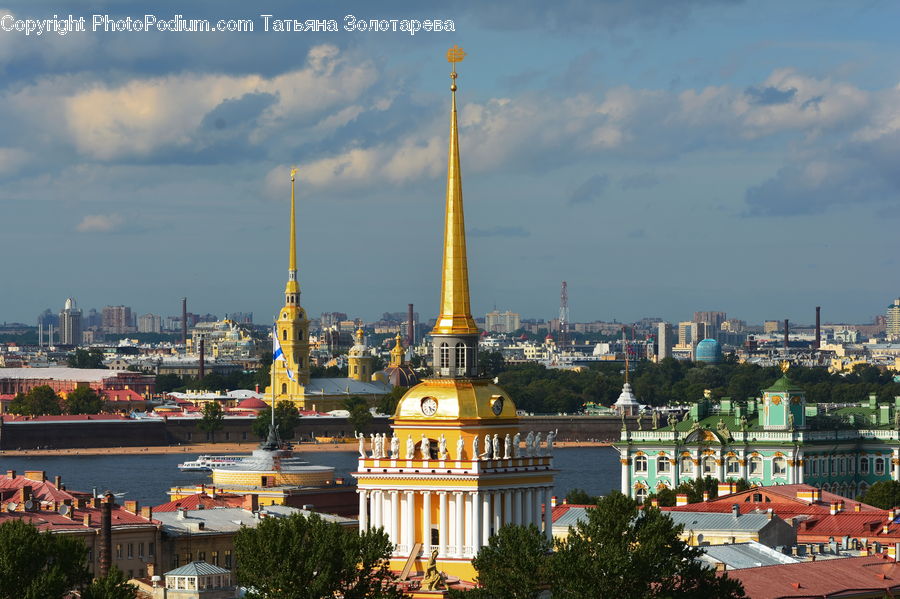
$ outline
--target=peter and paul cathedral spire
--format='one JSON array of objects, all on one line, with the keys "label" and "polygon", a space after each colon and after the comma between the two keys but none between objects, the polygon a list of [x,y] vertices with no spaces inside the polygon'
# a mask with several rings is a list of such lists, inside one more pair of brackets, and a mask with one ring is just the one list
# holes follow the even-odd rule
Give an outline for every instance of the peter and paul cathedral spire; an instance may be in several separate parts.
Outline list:
[{"label": "peter and paul cathedral spire", "polygon": [[446,194],[440,313],[432,333],[435,370],[437,377],[470,378],[475,376],[478,335],[479,331],[471,314],[467,262],[466,244],[456,102],[457,80],[456,63],[463,60],[465,52],[456,45],[447,52],[447,59],[452,64],[451,79],[451,107]]}]

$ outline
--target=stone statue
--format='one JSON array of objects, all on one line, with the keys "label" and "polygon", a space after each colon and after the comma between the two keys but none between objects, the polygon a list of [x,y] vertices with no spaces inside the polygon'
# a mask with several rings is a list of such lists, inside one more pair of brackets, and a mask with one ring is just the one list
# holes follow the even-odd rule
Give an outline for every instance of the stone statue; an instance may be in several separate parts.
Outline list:
[{"label": "stone statue", "polygon": [[423,432],[421,439],[420,448],[420,454],[422,460],[430,460],[430,441]]},{"label": "stone statue", "polygon": [[689,434],[695,431],[700,430],[701,427],[699,422],[695,420],[694,422],[693,420],[691,427],[688,432]]},{"label": "stone statue", "polygon": [[415,451],[415,444],[412,439],[411,435],[408,435],[406,443],[406,459],[410,460],[414,459]]},{"label": "stone statue", "polygon": [[506,434],[504,441],[504,459],[511,459],[513,456],[513,452],[512,439],[510,435]]},{"label": "stone statue", "polygon": [[379,457],[377,450],[377,437],[373,432],[370,436],[370,440],[371,458],[378,459]]},{"label": "stone statue", "polygon": [[474,435],[472,443],[472,450],[471,459],[476,461],[479,457],[479,439],[477,435]]},{"label": "stone statue", "polygon": [[895,429],[900,430],[900,410],[896,410],[895,413],[894,423]]},{"label": "stone statue", "polygon": [[376,442],[378,458],[381,459],[386,457],[384,441],[385,441],[385,434],[377,434],[375,438]]},{"label": "stone statue", "polygon": [[485,445],[485,449],[481,457],[484,459],[490,459],[492,454],[492,445],[491,438],[489,434],[485,434],[484,439]]},{"label": "stone statue", "polygon": [[457,441],[456,448],[456,459],[460,461],[464,459],[464,439],[461,434]]},{"label": "stone statue", "polygon": [[393,433],[391,439],[390,443],[391,455],[391,459],[397,459],[399,456],[399,439],[395,433]]},{"label": "stone statue", "polygon": [[627,428],[625,417],[625,413],[624,410],[620,412],[620,416],[622,424],[621,430],[626,432]]},{"label": "stone statue", "polygon": [[789,412],[788,417],[788,428],[791,432],[795,430],[794,423],[794,418],[793,413]]},{"label": "stone statue", "polygon": [[533,431],[529,431],[528,435],[526,436],[525,443],[525,457],[532,457],[533,453],[533,449],[534,435]]},{"label": "stone statue", "polygon": [[534,449],[533,456],[539,457],[543,455],[543,452],[541,446],[541,433],[537,432],[535,436],[534,445]]},{"label": "stone statue", "polygon": [[492,458],[498,461],[501,457],[501,448],[499,436],[495,433],[493,437],[492,444]]},{"label": "stone statue", "polygon": [[361,433],[355,433],[355,437],[358,439],[359,443],[358,448],[359,454],[361,458],[366,458],[365,447],[365,435]]},{"label": "stone statue", "polygon": [[674,428],[677,422],[677,419],[674,414],[670,413],[667,420],[667,424],[668,426],[672,426],[674,430]]},{"label": "stone statue", "polygon": [[746,416],[742,414],[740,421],[741,428],[743,432],[746,432],[748,428],[748,421]]},{"label": "stone statue", "polygon": [[437,570],[436,560],[438,552],[436,548],[432,550],[430,559],[428,561],[421,584],[421,589],[428,591],[440,590],[444,585],[444,574]]},{"label": "stone statue", "polygon": [[556,437],[558,433],[558,429],[548,432],[546,439],[547,443],[547,455],[552,456],[553,449],[553,445]]},{"label": "stone statue", "polygon": [[659,413],[657,410],[653,410],[651,418],[652,422],[652,428],[655,430],[659,428]]},{"label": "stone statue", "polygon": [[640,431],[642,430],[642,413],[638,412],[636,421],[637,423],[637,430]]},{"label": "stone statue", "polygon": [[690,418],[690,412],[689,410],[685,412],[683,418],[682,417],[682,422],[687,422]]},{"label": "stone statue", "polygon": [[448,456],[447,451],[447,444],[445,436],[442,432],[438,441],[438,459],[442,460],[446,460]]},{"label": "stone statue", "polygon": [[518,458],[520,457],[521,453],[520,445],[521,441],[521,436],[518,431],[513,438],[513,457]]}]

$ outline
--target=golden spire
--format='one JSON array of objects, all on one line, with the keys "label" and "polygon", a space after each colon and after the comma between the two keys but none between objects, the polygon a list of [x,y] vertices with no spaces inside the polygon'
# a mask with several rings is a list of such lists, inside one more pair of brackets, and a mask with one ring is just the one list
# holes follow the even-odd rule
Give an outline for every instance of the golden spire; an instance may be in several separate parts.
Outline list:
[{"label": "golden spire", "polygon": [[455,46],[447,51],[447,59],[453,66],[451,74],[451,114],[446,197],[441,299],[440,314],[432,334],[461,335],[478,335],[478,330],[471,314],[468,279],[464,217],[458,135],[456,97],[456,83],[457,75],[454,64],[463,60],[465,53],[461,48]]},{"label": "golden spire", "polygon": [[297,281],[296,248],[296,234],[295,211],[295,180],[296,168],[291,168],[290,172],[291,180],[291,201],[290,224],[289,259],[289,275],[285,293],[299,293],[299,287]]}]

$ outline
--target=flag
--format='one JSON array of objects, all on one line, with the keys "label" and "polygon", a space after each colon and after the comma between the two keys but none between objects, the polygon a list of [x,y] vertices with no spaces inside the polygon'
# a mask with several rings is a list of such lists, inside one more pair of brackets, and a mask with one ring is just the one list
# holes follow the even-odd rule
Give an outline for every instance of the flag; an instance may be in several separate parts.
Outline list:
[{"label": "flag", "polygon": [[277,325],[273,325],[273,364],[278,361],[284,361],[288,378],[296,383],[296,380],[293,371],[288,366],[287,361],[279,342],[278,335]]}]

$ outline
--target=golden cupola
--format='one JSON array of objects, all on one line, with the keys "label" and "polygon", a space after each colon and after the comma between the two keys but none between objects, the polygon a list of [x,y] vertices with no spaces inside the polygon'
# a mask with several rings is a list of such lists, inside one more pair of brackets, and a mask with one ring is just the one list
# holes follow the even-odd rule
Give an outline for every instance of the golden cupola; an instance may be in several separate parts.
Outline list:
[{"label": "golden cupola", "polygon": [[390,367],[398,367],[403,366],[405,352],[402,341],[402,336],[398,333],[395,338],[395,345],[390,352]]}]

